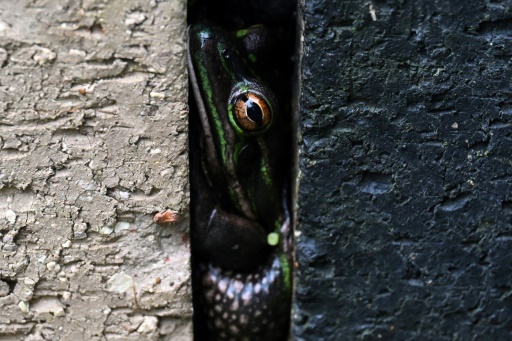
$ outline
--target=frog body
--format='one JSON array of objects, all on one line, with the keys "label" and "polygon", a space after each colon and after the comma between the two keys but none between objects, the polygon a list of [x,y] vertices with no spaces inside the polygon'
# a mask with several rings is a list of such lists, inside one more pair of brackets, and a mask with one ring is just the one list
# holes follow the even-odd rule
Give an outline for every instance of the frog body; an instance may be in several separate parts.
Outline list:
[{"label": "frog body", "polygon": [[284,340],[288,334],[290,314],[292,277],[291,271],[292,257],[291,226],[284,168],[287,161],[285,136],[277,98],[267,84],[258,77],[253,70],[249,54],[241,41],[234,39],[232,35],[213,25],[202,23],[189,27],[189,68],[198,114],[190,123],[197,126],[196,135],[191,144],[191,166],[194,197],[199,204],[192,208],[193,282],[195,295],[196,329],[202,335],[196,339],[223,340]]}]

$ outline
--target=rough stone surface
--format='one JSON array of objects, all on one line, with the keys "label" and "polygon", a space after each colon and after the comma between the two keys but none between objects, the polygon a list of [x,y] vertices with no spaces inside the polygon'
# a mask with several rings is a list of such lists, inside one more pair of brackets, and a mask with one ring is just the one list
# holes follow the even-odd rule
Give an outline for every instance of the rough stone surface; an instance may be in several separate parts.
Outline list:
[{"label": "rough stone surface", "polygon": [[[188,224],[187,81],[185,51],[186,18],[184,1],[31,0],[21,1],[0,1],[0,340],[191,340],[191,298],[189,265]],[[157,224],[152,221],[156,212],[176,212],[176,222]]]},{"label": "rough stone surface", "polygon": [[512,69],[512,2],[507,0],[473,0],[433,1],[398,0],[360,1],[306,0],[303,14],[305,23],[301,110],[302,135],[300,169],[302,176],[299,195],[298,268],[294,332],[297,340],[507,340],[512,337]]}]

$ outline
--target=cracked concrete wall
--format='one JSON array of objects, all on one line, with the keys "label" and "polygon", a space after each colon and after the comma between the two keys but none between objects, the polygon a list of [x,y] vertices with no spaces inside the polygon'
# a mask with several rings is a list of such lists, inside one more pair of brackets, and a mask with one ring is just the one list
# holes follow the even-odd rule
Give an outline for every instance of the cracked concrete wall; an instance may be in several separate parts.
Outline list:
[{"label": "cracked concrete wall", "polygon": [[[188,236],[187,80],[185,53],[186,3],[180,0],[124,1],[90,0],[30,0],[22,1],[0,0],[0,340],[191,340],[191,301]],[[152,219],[157,212],[166,212],[163,217]]]}]

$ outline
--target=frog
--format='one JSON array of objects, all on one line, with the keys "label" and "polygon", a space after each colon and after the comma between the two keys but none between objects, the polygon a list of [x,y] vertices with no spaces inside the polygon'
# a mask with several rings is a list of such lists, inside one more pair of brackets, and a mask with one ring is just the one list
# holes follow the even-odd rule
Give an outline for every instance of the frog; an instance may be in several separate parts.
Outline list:
[{"label": "frog", "polygon": [[286,115],[282,115],[280,102],[269,84],[263,80],[256,62],[260,59],[258,52],[258,34],[265,31],[261,26],[229,32],[209,22],[192,24],[188,30],[188,60],[191,89],[195,99],[196,113],[190,123],[196,129],[191,139],[191,182],[196,204],[191,209],[191,231],[193,274],[195,335],[197,340],[286,340],[289,334],[293,280],[293,245],[288,173],[290,156]]}]

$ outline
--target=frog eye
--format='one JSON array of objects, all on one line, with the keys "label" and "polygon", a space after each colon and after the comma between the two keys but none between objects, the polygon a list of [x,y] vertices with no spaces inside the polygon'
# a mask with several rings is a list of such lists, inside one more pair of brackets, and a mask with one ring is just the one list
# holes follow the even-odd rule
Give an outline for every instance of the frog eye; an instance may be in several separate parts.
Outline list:
[{"label": "frog eye", "polygon": [[245,93],[238,96],[235,102],[234,109],[234,117],[236,122],[239,127],[246,131],[253,132],[259,131],[267,127],[271,121],[271,112],[268,104],[260,95],[253,93]]}]

